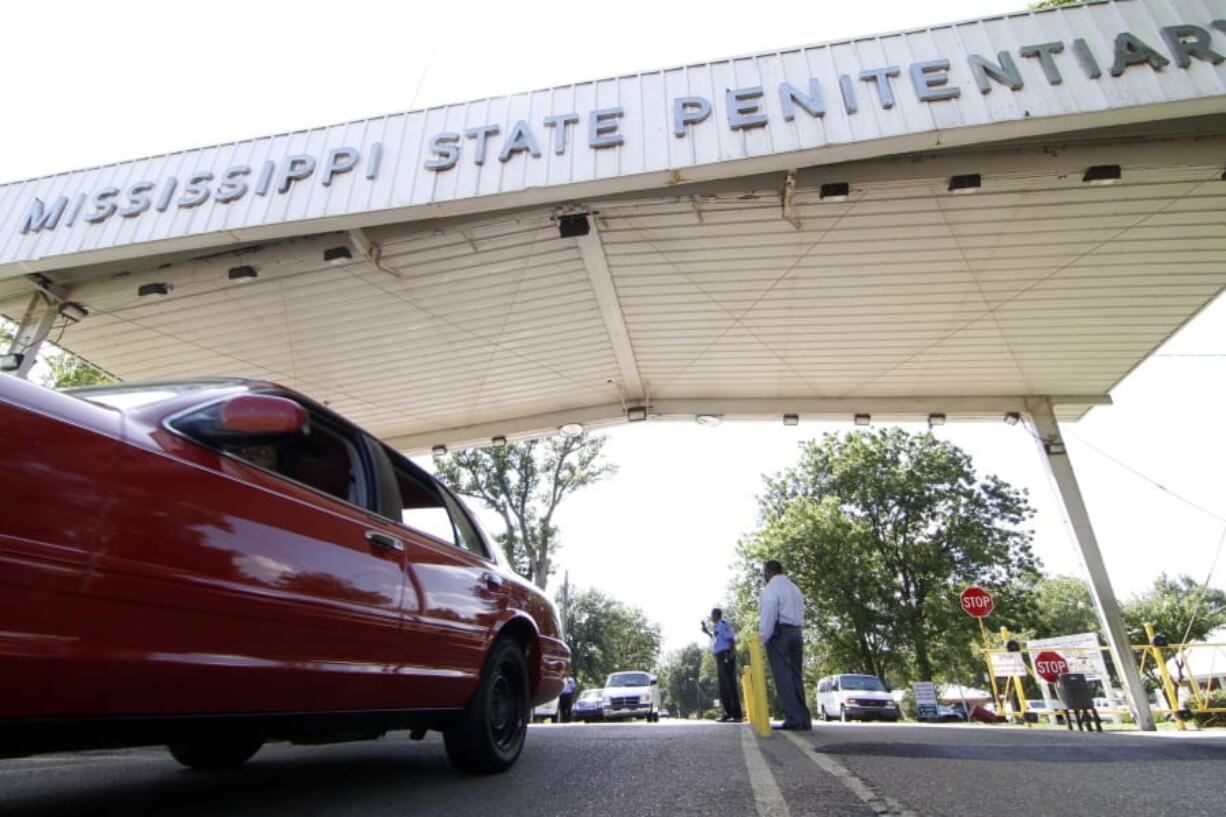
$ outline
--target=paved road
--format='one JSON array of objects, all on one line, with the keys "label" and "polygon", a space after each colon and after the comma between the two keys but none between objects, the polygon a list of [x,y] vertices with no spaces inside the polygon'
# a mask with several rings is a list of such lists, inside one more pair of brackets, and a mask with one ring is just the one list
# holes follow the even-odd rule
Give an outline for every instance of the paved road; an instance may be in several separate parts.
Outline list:
[{"label": "paved road", "polygon": [[318,747],[268,746],[241,771],[214,773],[184,771],[160,749],[78,753],[0,761],[0,814],[39,817],[80,815],[261,816],[398,815],[468,817],[868,817],[884,814],[923,817],[1063,817],[1141,817],[1222,815],[1226,738],[1125,733],[1085,734],[1000,727],[845,725],[818,725],[813,733],[755,739],[747,727],[701,723],[534,726],[521,762],[509,774],[485,778],[463,778],[448,769],[439,738],[413,743],[402,732],[380,741]]}]

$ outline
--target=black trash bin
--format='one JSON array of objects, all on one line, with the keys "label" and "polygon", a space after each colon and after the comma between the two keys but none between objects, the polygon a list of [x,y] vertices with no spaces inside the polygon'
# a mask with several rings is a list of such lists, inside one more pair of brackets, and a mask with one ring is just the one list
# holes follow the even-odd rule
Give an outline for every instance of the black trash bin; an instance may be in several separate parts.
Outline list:
[{"label": "black trash bin", "polygon": [[1090,684],[1083,673],[1063,673],[1058,676],[1055,686],[1058,698],[1066,710],[1067,727],[1071,730],[1075,719],[1079,730],[1088,729],[1102,731],[1101,721],[1094,707],[1093,692]]}]

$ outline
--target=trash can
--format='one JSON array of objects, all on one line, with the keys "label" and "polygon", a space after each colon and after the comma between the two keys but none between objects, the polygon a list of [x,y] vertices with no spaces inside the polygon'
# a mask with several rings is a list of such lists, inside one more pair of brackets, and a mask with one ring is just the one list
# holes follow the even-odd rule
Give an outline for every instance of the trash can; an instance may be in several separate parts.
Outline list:
[{"label": "trash can", "polygon": [[1077,710],[1089,710],[1094,708],[1092,688],[1083,673],[1063,673],[1058,676],[1056,683],[1056,689],[1057,695],[1066,709]]}]

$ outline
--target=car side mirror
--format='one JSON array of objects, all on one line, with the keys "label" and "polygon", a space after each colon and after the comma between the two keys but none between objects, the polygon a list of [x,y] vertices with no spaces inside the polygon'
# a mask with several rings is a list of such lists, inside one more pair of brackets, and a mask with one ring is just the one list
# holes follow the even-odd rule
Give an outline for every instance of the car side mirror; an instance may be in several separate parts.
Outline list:
[{"label": "car side mirror", "polygon": [[295,401],[274,395],[242,394],[214,404],[177,420],[173,425],[182,432],[211,445],[271,445],[305,437],[309,432],[309,417],[305,409]]}]

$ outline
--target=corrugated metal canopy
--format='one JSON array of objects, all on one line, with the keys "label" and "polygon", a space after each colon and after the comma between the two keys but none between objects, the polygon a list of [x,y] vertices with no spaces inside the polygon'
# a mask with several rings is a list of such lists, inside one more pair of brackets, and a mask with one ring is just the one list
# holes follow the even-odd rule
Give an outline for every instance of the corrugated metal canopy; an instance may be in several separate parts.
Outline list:
[{"label": "corrugated metal canopy", "polygon": [[[61,344],[125,380],[228,374],[265,378],[295,386],[407,450],[488,441],[491,436],[551,432],[566,421],[594,424],[625,420],[628,407],[646,406],[652,416],[805,417],[914,417],[937,411],[956,417],[998,417],[1030,395],[1052,395],[1063,418],[1077,417],[1226,286],[1225,122],[1215,119],[1162,124],[1161,136],[1100,132],[1082,138],[886,158],[520,210],[275,241],[197,259],[182,257],[74,270],[58,279],[91,314],[65,329]],[[568,213],[590,213],[587,236],[561,238],[557,218]],[[1122,180],[1103,187],[1082,181],[1086,167],[1119,164]],[[14,318],[28,279],[4,281],[0,305]],[[950,193],[951,176],[981,174],[977,193]],[[347,246],[352,257],[339,265],[323,261],[325,249]],[[171,294],[137,296],[139,285],[172,283]],[[230,268],[253,266],[258,278],[229,281]],[[848,183],[847,200],[821,192],[830,183]],[[377,247],[377,266],[361,255],[365,240]]]}]

